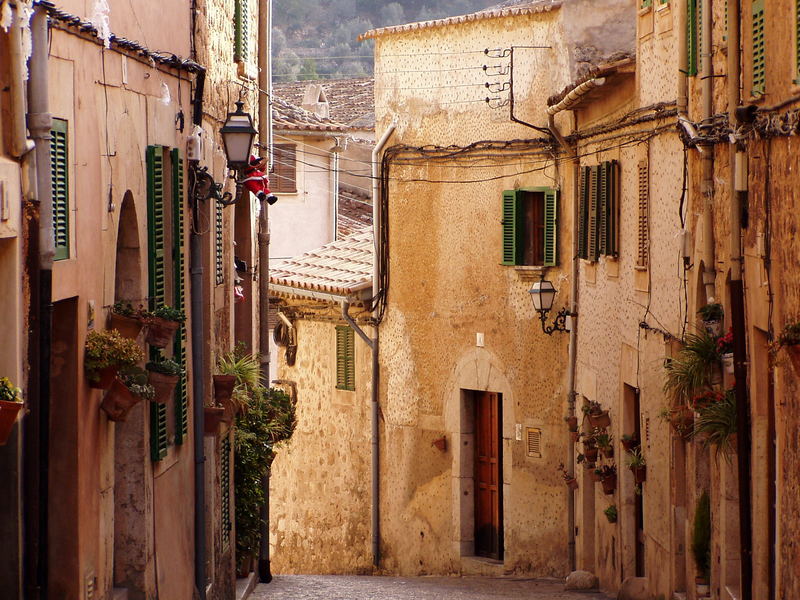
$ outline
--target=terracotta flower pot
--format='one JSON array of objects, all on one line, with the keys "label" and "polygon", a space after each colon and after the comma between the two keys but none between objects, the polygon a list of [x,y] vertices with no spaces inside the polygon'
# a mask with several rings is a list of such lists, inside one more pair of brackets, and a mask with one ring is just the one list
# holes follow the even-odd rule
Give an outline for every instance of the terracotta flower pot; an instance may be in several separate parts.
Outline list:
[{"label": "terracotta flower pot", "polygon": [[681,407],[673,410],[670,415],[670,424],[674,432],[688,439],[692,433],[694,420],[694,412],[686,406]]},{"label": "terracotta flower pot", "polygon": [[0,446],[5,445],[12,431],[20,411],[24,405],[22,402],[0,401]]},{"label": "terracotta flower pot", "polygon": [[646,465],[638,467],[631,467],[631,470],[634,476],[634,480],[636,484],[642,484],[646,479],[647,469]]},{"label": "terracotta flower pot", "polygon": [[796,373],[800,377],[800,343],[795,345],[790,345],[784,346],[791,360]]},{"label": "terracotta flower pot", "polygon": [[594,470],[589,471],[589,476],[592,481],[596,483],[596,482],[600,482],[602,480],[602,476],[594,471]]},{"label": "terracotta flower pot", "polygon": [[598,457],[598,452],[599,452],[597,447],[590,447],[584,449],[584,454],[587,461],[591,462],[595,462]]},{"label": "terracotta flower pot", "polygon": [[565,420],[568,426],[569,432],[574,432],[578,430],[578,417],[573,415],[566,418]]},{"label": "terracotta flower pot", "polygon": [[610,445],[601,449],[602,454],[606,458],[613,458],[614,456],[614,447]]},{"label": "terracotta flower pot", "polygon": [[572,432],[570,432],[570,438],[572,443],[576,443],[579,441],[580,437],[580,432],[576,431]]},{"label": "terracotta flower pot", "polygon": [[143,326],[141,319],[111,313],[110,318],[110,329],[116,329],[125,338],[133,339],[137,338]]},{"label": "terracotta flower pot", "polygon": [[611,421],[607,411],[603,411],[598,414],[592,414],[590,412],[587,416],[591,426],[595,428],[603,429],[609,427],[611,423]]},{"label": "terracotta flower pot", "polygon": [[576,478],[573,477],[569,479],[564,480],[568,488],[572,490],[577,490],[579,486],[578,482]]},{"label": "terracotta flower pot", "polygon": [[173,341],[176,332],[180,324],[176,321],[172,321],[156,317],[152,317],[148,322],[148,326],[146,338],[146,342],[151,346],[158,348],[164,348]]},{"label": "terracotta flower pot", "polygon": [[639,441],[635,439],[631,439],[627,440],[622,438],[621,442],[623,447],[625,451],[630,452],[639,445]]},{"label": "terracotta flower pot", "polygon": [[220,406],[204,406],[204,433],[210,435],[215,435],[224,416],[225,408]]},{"label": "terracotta flower pot", "polygon": [[163,404],[169,401],[173,396],[175,388],[180,379],[179,375],[171,376],[150,370],[148,373],[148,383],[154,387],[155,391],[155,396],[152,400],[157,403]]},{"label": "terracotta flower pot", "polygon": [[604,494],[609,495],[613,494],[616,488],[617,482],[617,478],[616,474],[606,476],[601,479],[601,483],[603,490]]},{"label": "terracotta flower pot", "polygon": [[100,369],[96,372],[97,376],[95,380],[89,378],[89,386],[96,389],[108,390],[111,386],[115,379],[119,368],[117,365],[110,366]]},{"label": "terracotta flower pot", "polygon": [[110,388],[106,394],[101,404],[101,408],[107,415],[109,420],[117,422],[125,421],[129,410],[142,399],[138,396],[134,395],[124,384],[120,379],[115,378]]},{"label": "terracotta flower pot", "polygon": [[232,395],[236,382],[235,376],[229,375],[213,375],[214,395],[218,404],[229,404],[231,400]]}]

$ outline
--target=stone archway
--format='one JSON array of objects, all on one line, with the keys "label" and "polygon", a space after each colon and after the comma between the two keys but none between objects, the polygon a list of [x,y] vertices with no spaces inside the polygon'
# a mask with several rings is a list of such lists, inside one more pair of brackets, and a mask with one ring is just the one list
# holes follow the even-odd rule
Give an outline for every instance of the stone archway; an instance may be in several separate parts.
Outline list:
[{"label": "stone archway", "polygon": [[[153,480],[148,451],[149,429],[148,425],[149,403],[141,402],[131,409],[126,420],[115,425],[114,482],[114,587],[127,589],[133,597],[149,597],[154,593],[155,581],[153,554],[152,488]],[[142,245],[140,241],[138,218],[133,194],[128,190],[122,199],[117,236],[114,291],[114,301],[130,302],[134,307],[147,304],[142,271]]]}]

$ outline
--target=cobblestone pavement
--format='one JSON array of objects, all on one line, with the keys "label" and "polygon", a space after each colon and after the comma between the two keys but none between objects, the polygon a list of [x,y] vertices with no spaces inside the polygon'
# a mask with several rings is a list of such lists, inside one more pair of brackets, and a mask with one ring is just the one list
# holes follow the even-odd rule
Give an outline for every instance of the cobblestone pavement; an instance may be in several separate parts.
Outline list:
[{"label": "cobblestone pavement", "polygon": [[322,576],[286,575],[275,576],[271,584],[258,584],[250,597],[253,600],[473,600],[608,600],[608,596],[600,593],[580,593],[563,591],[563,583],[559,580],[543,580],[481,577],[422,577],[410,578],[355,576]]}]

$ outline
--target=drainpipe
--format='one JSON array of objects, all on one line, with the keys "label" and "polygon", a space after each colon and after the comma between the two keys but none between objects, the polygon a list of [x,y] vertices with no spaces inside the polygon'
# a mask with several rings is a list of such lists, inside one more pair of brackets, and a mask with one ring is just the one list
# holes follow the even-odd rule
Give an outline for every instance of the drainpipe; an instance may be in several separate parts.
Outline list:
[{"label": "drainpipe", "polygon": [[[687,36],[681,33],[677,36],[679,41],[678,46],[677,105],[677,111],[679,116],[685,117],[688,113],[688,57]],[[678,0],[676,6],[678,18],[677,32],[687,32],[687,0]]]},{"label": "drainpipe", "polygon": [[[194,470],[195,485],[194,494],[194,517],[195,551],[194,563],[195,585],[199,600],[206,600],[206,544],[205,487],[204,414],[205,384],[205,355],[203,311],[204,307],[203,282],[204,275],[202,245],[202,235],[192,226],[190,237],[190,282],[191,304],[191,326],[193,414]],[[193,124],[202,128],[203,102],[203,94],[206,74],[204,69],[200,69],[195,80]],[[191,198],[192,218],[196,218],[200,207],[196,198]]]},{"label": "drainpipe", "polygon": [[32,140],[25,139],[24,60],[22,34],[26,24],[19,14],[22,5],[18,3],[10,36],[12,71],[12,152],[22,159],[24,197],[38,208],[38,231],[31,247],[39,249],[35,267],[31,272],[31,319],[29,355],[32,363],[29,375],[29,401],[30,417],[25,422],[24,441],[26,485],[26,496],[37,500],[25,509],[26,542],[29,546],[26,560],[28,593],[34,598],[46,598],[48,591],[48,542],[49,464],[50,377],[52,310],[52,272],[54,252],[50,154],[50,134],[52,119],[49,110],[48,77],[48,16],[45,7],[35,6],[30,24],[32,51],[30,60],[27,94],[28,107],[27,122]]},{"label": "drainpipe", "polygon": [[[554,117],[556,110],[551,113],[548,108],[548,128],[570,158],[570,162],[572,173],[572,212],[573,220],[572,257],[570,277],[570,308],[571,324],[569,332],[567,383],[568,416],[575,416],[576,395],[575,386],[578,322],[578,296],[579,254],[577,227],[579,220],[579,184],[580,162],[576,151],[566,140],[556,126]],[[567,509],[568,523],[568,534],[567,539],[570,568],[573,572],[577,568],[576,559],[575,524],[576,519],[575,508],[575,491],[568,487]],[[574,445],[569,442],[567,461],[569,475],[574,475]]]},{"label": "drainpipe", "polygon": [[[739,501],[741,600],[752,600],[752,532],[750,486],[751,482],[751,435],[748,400],[746,330],[742,273],[742,251],[741,244],[742,210],[747,204],[748,176],[747,157],[743,142],[732,141],[730,148],[731,182],[730,209],[730,274],[731,318],[734,335],[734,362],[735,392],[737,403],[738,442],[740,447],[737,456]],[[729,122],[733,124],[736,120],[736,110],[740,103],[740,0],[728,0],[727,65],[727,89]]]},{"label": "drainpipe", "polygon": [[[379,330],[378,325],[379,309],[375,300],[381,290],[381,276],[380,251],[383,232],[382,214],[379,181],[381,154],[389,138],[395,130],[397,124],[392,120],[373,149],[371,161],[373,216],[373,272],[372,291],[374,307],[373,314],[374,323],[373,327],[372,362],[371,417],[371,443],[372,449],[371,462],[372,544],[373,566],[377,569],[380,565],[380,521],[379,440],[379,391],[380,387],[379,352]],[[385,295],[388,290],[383,290]]]},{"label": "drainpipe", "polygon": [[[704,198],[703,211],[703,258],[704,266],[703,277],[706,299],[709,303],[715,301],[715,280],[716,274],[713,221],[713,200],[714,190],[713,173],[714,165],[713,146],[705,144],[701,159],[702,173],[701,190]],[[713,108],[712,87],[713,80],[711,51],[712,47],[712,39],[711,0],[702,0],[702,38],[703,44],[701,56],[702,60],[701,93],[702,124],[701,129],[708,127]]]},{"label": "drainpipe", "polygon": [[339,166],[339,162],[340,154],[343,149],[340,137],[334,137],[334,141],[335,145],[330,149],[330,177],[331,199],[331,222],[332,226],[331,239],[338,240],[338,222],[339,200],[339,181],[340,177]]},{"label": "drainpipe", "polygon": [[[271,73],[271,0],[261,0],[259,6],[258,29],[258,61],[259,67],[258,84],[260,89],[269,91],[265,99],[263,92],[259,94],[259,123],[259,140],[267,143],[260,146],[260,156],[267,156],[271,168],[272,158],[272,117],[271,104],[272,100]],[[259,340],[261,382],[267,388],[270,384],[269,310],[269,249],[270,241],[268,203],[261,199],[258,222]],[[269,529],[269,494],[270,466],[267,466],[262,476],[262,485],[264,500],[261,510],[261,523],[258,566],[259,582],[268,583],[272,580],[270,564]]]}]

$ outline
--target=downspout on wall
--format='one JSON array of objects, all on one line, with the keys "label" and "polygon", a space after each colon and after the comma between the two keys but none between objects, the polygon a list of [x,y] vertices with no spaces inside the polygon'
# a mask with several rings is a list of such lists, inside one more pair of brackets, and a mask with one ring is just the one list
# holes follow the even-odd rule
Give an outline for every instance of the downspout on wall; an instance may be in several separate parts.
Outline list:
[{"label": "downspout on wall", "polygon": [[[704,145],[701,161],[702,171],[701,191],[704,199],[703,208],[703,243],[702,256],[704,267],[703,273],[706,301],[710,303],[714,302],[716,296],[715,283],[716,273],[713,218],[713,207],[714,187],[713,174],[714,166],[713,145]],[[712,59],[712,21],[711,0],[702,0],[701,14],[703,47],[701,49],[702,66],[701,73],[701,131],[709,126],[713,108],[712,86],[713,82]]]},{"label": "downspout on wall", "polygon": [[[572,254],[570,277],[570,308],[571,324],[569,332],[567,383],[568,416],[575,416],[576,402],[575,380],[576,374],[577,341],[578,325],[578,298],[579,252],[578,237],[576,229],[579,218],[579,187],[580,159],[575,149],[566,140],[556,126],[554,116],[558,111],[549,112],[553,107],[548,107],[548,128],[570,158],[570,164],[572,172],[572,211],[573,221]],[[575,490],[568,488],[567,504],[568,530],[567,540],[570,570],[574,571],[577,565],[576,556],[575,525],[576,516],[575,511]],[[568,442],[567,461],[569,475],[574,475],[575,456],[574,451],[574,444]],[[564,109],[575,102],[564,104]],[[592,85],[585,93],[594,88]],[[580,98],[581,94],[574,99]]]},{"label": "downspout on wall", "polygon": [[[379,393],[380,389],[379,348],[379,329],[378,325],[379,309],[374,301],[373,319],[375,324],[373,326],[372,365],[371,413],[371,484],[372,546],[373,566],[377,569],[380,565],[380,523],[379,436]],[[380,245],[383,231],[379,178],[380,174],[379,170],[382,151],[397,126],[393,120],[384,132],[372,151],[371,162],[373,217],[373,271],[372,292],[373,300],[377,298],[381,287]]]}]

